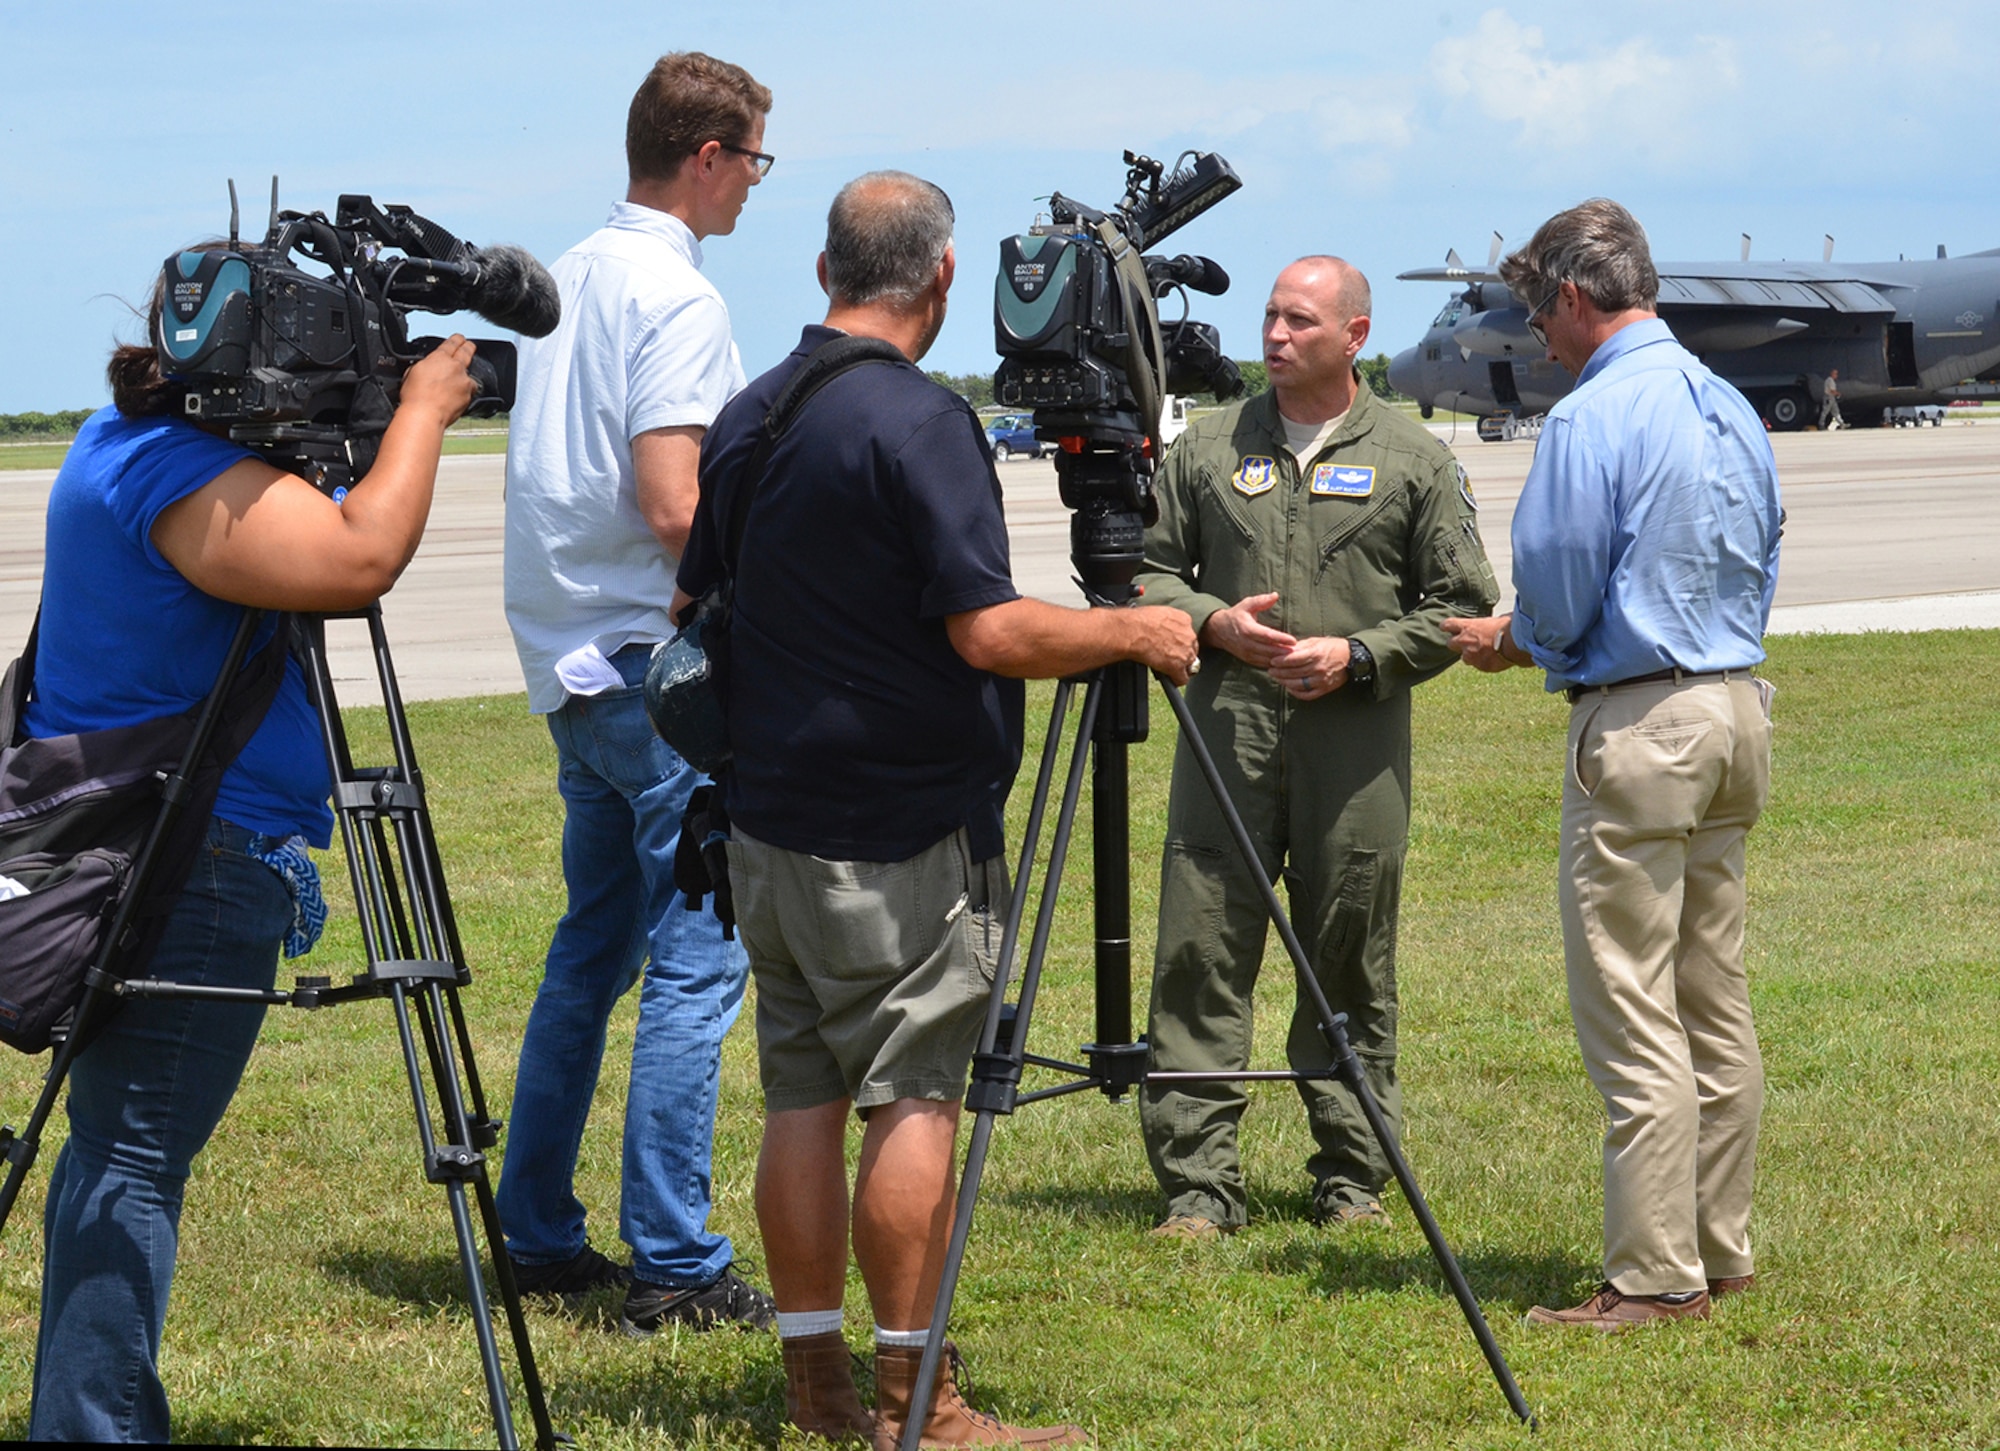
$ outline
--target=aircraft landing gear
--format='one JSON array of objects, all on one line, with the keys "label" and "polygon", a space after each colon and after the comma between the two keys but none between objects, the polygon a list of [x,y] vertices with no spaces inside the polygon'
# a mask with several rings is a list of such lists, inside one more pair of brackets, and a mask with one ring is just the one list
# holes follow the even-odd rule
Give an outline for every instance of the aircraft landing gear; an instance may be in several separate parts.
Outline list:
[{"label": "aircraft landing gear", "polygon": [[1772,431],[1798,431],[1807,426],[1811,413],[1811,398],[1802,388],[1783,388],[1763,395],[1758,401],[1759,410]]}]

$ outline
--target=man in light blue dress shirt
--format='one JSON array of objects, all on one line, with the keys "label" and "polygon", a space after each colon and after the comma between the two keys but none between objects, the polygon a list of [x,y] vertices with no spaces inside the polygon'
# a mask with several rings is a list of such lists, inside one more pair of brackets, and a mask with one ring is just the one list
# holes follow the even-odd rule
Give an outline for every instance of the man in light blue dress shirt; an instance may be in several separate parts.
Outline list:
[{"label": "man in light blue dress shirt", "polygon": [[1748,1227],[1763,1079],[1743,965],[1745,837],[1768,799],[1771,686],[1754,675],[1775,586],[1782,515],[1772,449],[1754,408],[1684,349],[1656,314],[1658,282],[1643,231],[1623,207],[1600,198],[1554,216],[1500,270],[1510,289],[1532,309],[1528,326],[1579,382],[1549,414],[1513,520],[1512,544],[1517,603],[1512,615],[1445,622],[1466,662],[1486,671],[1534,665],[1571,703],[1558,870],[1569,994],[1581,1050],[1610,1116],[1605,1141],[1605,1285],[1574,1309],[1531,1309],[1531,1322],[1603,1331],[1708,1314],[1712,1297],[1747,1289],[1754,1275]]}]

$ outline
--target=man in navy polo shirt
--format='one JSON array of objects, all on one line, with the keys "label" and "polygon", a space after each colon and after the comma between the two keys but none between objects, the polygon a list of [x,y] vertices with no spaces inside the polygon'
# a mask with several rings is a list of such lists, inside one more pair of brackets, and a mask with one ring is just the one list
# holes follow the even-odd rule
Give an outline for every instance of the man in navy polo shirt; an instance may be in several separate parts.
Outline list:
[{"label": "man in navy polo shirt", "polygon": [[[785,1350],[788,1412],[800,1429],[828,1436],[867,1434],[892,1445],[907,1419],[952,1219],[953,1146],[966,1075],[990,988],[1008,891],[1001,814],[1021,754],[1022,678],[1064,676],[1130,658],[1183,683],[1198,653],[1186,614],[1162,608],[1071,610],[1020,597],[1013,585],[998,481],[970,406],[913,367],[939,333],[955,266],[950,202],[934,185],[890,171],[853,181],[834,200],[818,275],[832,302],[824,325],[806,328],[798,350],[722,409],[703,447],[700,504],[678,579],[684,596],[699,596],[720,579],[717,534],[778,392],[817,347],[844,334],[888,340],[911,362],[864,364],[837,376],[807,403],[767,455],[737,560],[728,707],[734,763],[723,779],[738,929],[758,985],[757,1030],[767,1114],[756,1201]],[[966,1405],[942,1368],[923,1433],[924,1444],[1073,1445],[1080,1429],[1006,1427]],[[877,1415],[871,1420],[856,1395],[841,1326],[849,1231],[876,1320]],[[850,1221],[843,1138],[850,1108],[866,1122]]]}]

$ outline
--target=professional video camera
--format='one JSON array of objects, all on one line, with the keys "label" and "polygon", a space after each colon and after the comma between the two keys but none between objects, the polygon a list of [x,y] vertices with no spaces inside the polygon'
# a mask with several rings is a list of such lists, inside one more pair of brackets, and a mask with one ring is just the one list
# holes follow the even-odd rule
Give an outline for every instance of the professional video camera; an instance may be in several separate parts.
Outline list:
[{"label": "professional video camera", "polygon": [[1056,463],[1062,500],[1072,511],[1072,557],[1094,602],[1117,603],[1127,599],[1142,556],[1142,530],[1158,516],[1150,481],[1162,449],[1160,417],[1164,394],[1208,391],[1225,400],[1242,391],[1242,381],[1212,326],[1186,317],[1163,328],[1155,300],[1179,288],[1219,295],[1229,287],[1226,272],[1207,257],[1144,257],[1144,252],[1241,187],[1240,179],[1224,159],[1212,153],[1185,152],[1170,175],[1158,161],[1126,151],[1127,193],[1112,211],[1101,212],[1056,193],[1050,198],[1049,221],[1002,241],[995,307],[996,347],[1002,358],[993,383],[998,403],[1033,409],[1037,436],[1059,443]]},{"label": "professional video camera", "polygon": [[[501,326],[539,338],[554,330],[561,310],[554,280],[529,253],[517,247],[474,248],[403,205],[378,206],[367,196],[341,195],[332,222],[322,213],[279,212],[274,178],[269,226],[262,244],[242,244],[234,183],[230,182],[230,237],[226,246],[175,253],[163,264],[163,303],[154,342],[163,375],[186,385],[185,412],[191,419],[228,426],[229,435],[338,499],[370,469],[408,368],[443,340],[408,336],[404,313],[473,311]],[[479,389],[469,413],[484,418],[512,407],[516,353],[510,342],[478,338],[471,372]],[[301,269],[294,255],[327,269],[324,277]]]}]

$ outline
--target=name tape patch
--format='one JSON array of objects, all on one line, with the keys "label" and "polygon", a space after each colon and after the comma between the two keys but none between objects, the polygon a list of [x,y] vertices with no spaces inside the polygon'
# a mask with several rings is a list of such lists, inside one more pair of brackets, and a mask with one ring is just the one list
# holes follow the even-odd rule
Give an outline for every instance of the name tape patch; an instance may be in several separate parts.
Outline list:
[{"label": "name tape patch", "polygon": [[1311,495],[1359,498],[1368,497],[1372,492],[1375,479],[1375,466],[1363,466],[1323,463],[1315,466],[1310,485]]}]

